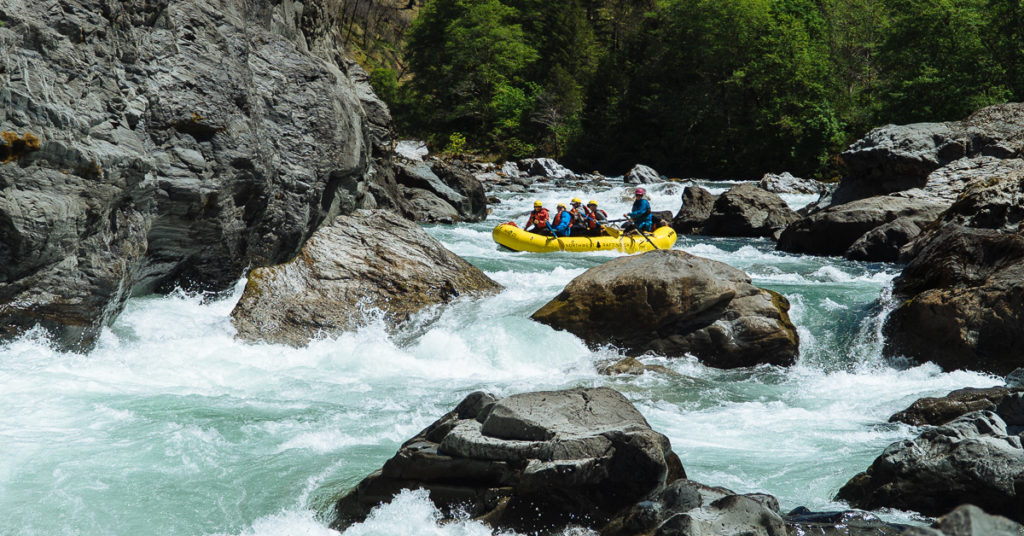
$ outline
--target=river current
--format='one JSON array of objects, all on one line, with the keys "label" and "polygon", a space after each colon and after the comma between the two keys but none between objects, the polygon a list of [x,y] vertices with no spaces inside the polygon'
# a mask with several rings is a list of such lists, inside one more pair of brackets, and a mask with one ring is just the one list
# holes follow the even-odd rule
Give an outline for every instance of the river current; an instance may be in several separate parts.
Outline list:
[{"label": "river current", "polygon": [[[880,324],[891,307],[887,292],[900,267],[776,252],[771,241],[682,236],[674,248],[727,263],[748,273],[756,285],[783,293],[792,303],[791,318],[799,328],[801,357],[795,366],[716,370],[691,359],[644,358],[681,374],[607,377],[597,374],[594,363],[622,356],[615,348],[590,349],[574,336],[528,320],[530,314],[556,295],[575,276],[619,254],[530,254],[502,250],[489,237],[492,226],[511,219],[522,225],[535,198],[550,206],[575,196],[596,200],[615,218],[627,210],[631,199],[627,186],[617,183],[594,191],[546,187],[538,194],[503,194],[485,223],[429,227],[428,232],[506,287],[500,294],[426,313],[393,333],[375,311],[365,311],[366,326],[356,332],[316,341],[303,348],[236,342],[229,315],[244,286],[243,280],[230,295],[215,298],[183,294],[135,298],[88,356],[54,351],[40,332],[0,346],[0,535],[326,535],[330,500],[382,465],[403,442],[455,406],[467,393],[483,389],[498,395],[581,386],[610,386],[621,391],[640,409],[654,429],[667,435],[691,479],[741,492],[765,492],[777,496],[784,511],[803,505],[815,510],[846,508],[830,499],[849,478],[866,468],[889,443],[916,435],[913,427],[886,423],[888,416],[922,396],[940,395],[959,387],[1000,385],[1002,379],[964,371],[945,373],[934,365],[885,360],[881,355]],[[348,535],[487,535],[491,530],[471,520],[441,525],[423,491],[408,491],[344,533]],[[679,210],[683,182],[647,185],[654,210]],[[814,200],[814,196],[782,196],[796,209]],[[910,513],[886,511],[885,519],[914,522]],[[701,183],[717,194],[731,184]]]}]

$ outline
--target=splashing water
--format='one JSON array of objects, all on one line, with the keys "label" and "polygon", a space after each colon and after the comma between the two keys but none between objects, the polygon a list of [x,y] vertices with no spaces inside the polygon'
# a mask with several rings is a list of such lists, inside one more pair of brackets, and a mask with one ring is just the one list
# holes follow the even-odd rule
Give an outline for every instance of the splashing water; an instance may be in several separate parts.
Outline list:
[{"label": "splashing water", "polygon": [[[813,509],[844,508],[830,500],[840,486],[872,461],[891,442],[912,436],[914,428],[886,423],[887,416],[919,398],[966,386],[992,386],[1001,380],[970,372],[943,373],[935,365],[895,366],[881,357],[880,325],[891,305],[887,290],[899,267],[780,253],[767,241],[685,236],[674,247],[730,264],[749,273],[757,285],[780,292],[792,302],[791,316],[801,336],[801,360],[791,368],[710,369],[691,359],[646,358],[681,374],[604,377],[595,372],[594,362],[621,357],[614,348],[592,350],[575,337],[528,320],[530,315],[585,270],[619,255],[613,252],[533,254],[505,251],[490,240],[491,227],[508,220],[523,223],[535,197],[551,204],[577,196],[596,200],[613,218],[629,209],[628,186],[618,185],[600,190],[551,189],[529,194],[504,194],[485,223],[429,228],[430,233],[506,287],[498,296],[457,303],[392,333],[378,316],[356,332],[317,340],[302,348],[237,342],[228,316],[245,282],[229,297],[213,301],[183,294],[135,298],[88,356],[54,351],[39,331],[0,346],[0,510],[6,513],[1,534],[119,534],[329,535],[330,502],[392,456],[400,444],[452,408],[467,394],[480,388],[501,396],[525,391],[607,385],[624,392],[658,431],[667,434],[692,479],[742,492],[763,491],[777,496],[786,510],[803,504]],[[349,535],[393,534],[484,535],[491,529],[470,520],[442,524],[423,491],[408,491],[345,533]],[[665,183],[648,187],[654,210],[678,210],[683,184]],[[814,200],[804,196],[786,196],[795,208]]]}]

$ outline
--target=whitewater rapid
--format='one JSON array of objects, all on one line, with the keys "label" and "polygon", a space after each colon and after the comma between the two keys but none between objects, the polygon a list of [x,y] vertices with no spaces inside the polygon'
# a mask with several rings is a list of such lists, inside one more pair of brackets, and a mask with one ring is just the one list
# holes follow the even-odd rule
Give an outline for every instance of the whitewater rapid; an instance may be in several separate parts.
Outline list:
[{"label": "whitewater rapid", "polygon": [[[482,388],[499,396],[535,390],[608,385],[625,393],[658,431],[668,435],[690,478],[742,492],[766,492],[778,497],[785,511],[803,505],[815,510],[845,508],[830,499],[842,484],[862,470],[891,442],[914,436],[915,428],[886,423],[888,416],[922,396],[939,395],[959,387],[1000,385],[1001,379],[970,372],[942,373],[935,365],[891,362],[881,357],[880,325],[890,307],[887,292],[899,266],[777,253],[770,241],[681,236],[676,248],[731,264],[749,273],[757,285],[781,292],[792,302],[791,316],[801,335],[801,360],[791,368],[710,369],[691,359],[645,358],[681,374],[607,377],[596,374],[594,363],[622,356],[615,348],[590,349],[575,337],[528,320],[529,315],[561,291],[572,278],[618,254],[536,254],[503,251],[490,240],[490,228],[509,219],[522,225],[534,198],[550,206],[575,196],[596,200],[614,217],[629,209],[629,189],[620,183],[594,190],[547,187],[541,193],[503,194],[485,223],[429,227],[427,231],[506,287],[499,295],[426,312],[394,334],[375,311],[365,312],[365,328],[300,347],[235,342],[229,314],[244,287],[244,280],[227,296],[168,295],[135,298],[88,356],[54,351],[42,333],[33,332],[0,347],[0,534],[35,535],[153,534],[226,535],[337,534],[327,528],[330,500],[379,467],[407,439],[455,406],[466,394]],[[485,535],[491,530],[471,521],[441,525],[423,492],[408,491],[345,533],[349,535]],[[647,184],[655,210],[678,210],[684,183]],[[814,200],[812,196],[783,196],[795,209]],[[888,519],[911,520],[908,513],[885,512]],[[716,194],[732,184],[705,183]]]}]

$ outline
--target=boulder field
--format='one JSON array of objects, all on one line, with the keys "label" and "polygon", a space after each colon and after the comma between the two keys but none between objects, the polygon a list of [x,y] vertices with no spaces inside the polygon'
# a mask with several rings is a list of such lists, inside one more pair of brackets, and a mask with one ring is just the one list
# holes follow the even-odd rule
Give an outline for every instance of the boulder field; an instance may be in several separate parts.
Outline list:
[{"label": "boulder field", "polygon": [[630,355],[639,355],[649,351],[668,356],[694,355],[710,366],[725,368],[751,366],[760,363],[791,365],[798,353],[798,335],[788,316],[789,302],[780,294],[753,286],[745,273],[726,264],[695,256],[679,250],[660,250],[613,260],[588,270],[569,283],[561,293],[531,316],[534,320],[575,334],[591,345],[613,344],[627,350]]}]

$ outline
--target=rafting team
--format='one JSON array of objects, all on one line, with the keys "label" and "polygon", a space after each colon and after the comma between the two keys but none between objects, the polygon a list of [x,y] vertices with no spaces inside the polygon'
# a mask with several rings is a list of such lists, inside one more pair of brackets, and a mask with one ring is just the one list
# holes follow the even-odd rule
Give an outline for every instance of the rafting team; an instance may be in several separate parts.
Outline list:
[{"label": "rafting team", "polygon": [[[592,200],[584,207],[580,198],[573,198],[570,203],[572,208],[568,210],[564,203],[557,203],[557,213],[549,220],[549,213],[540,200],[534,202],[534,207],[524,228],[528,232],[559,237],[578,236],[600,236],[608,219],[607,213],[598,207],[596,201]],[[646,191],[642,188],[636,188],[635,199],[630,212],[623,216],[629,220],[623,227],[624,232],[631,233],[638,229],[644,232],[652,231],[653,223],[651,205],[644,197]]]}]

